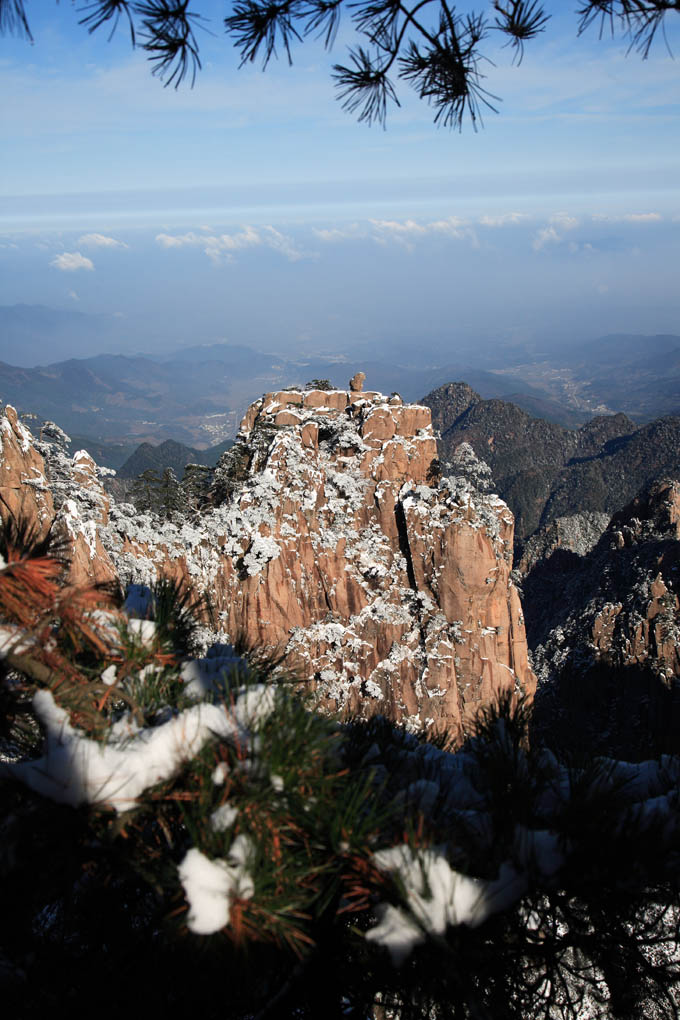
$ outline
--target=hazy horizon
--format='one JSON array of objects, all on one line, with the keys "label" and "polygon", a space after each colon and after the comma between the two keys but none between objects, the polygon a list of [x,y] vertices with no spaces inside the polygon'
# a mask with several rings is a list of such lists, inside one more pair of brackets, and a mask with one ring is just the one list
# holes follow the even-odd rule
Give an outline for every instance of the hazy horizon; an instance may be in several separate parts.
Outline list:
[{"label": "hazy horizon", "polygon": [[[383,357],[415,345],[418,358],[441,358],[447,349],[478,351],[520,343],[552,346],[613,333],[680,333],[680,289],[676,286],[680,229],[679,66],[659,43],[644,62],[620,39],[576,38],[577,18],[560,5],[545,35],[528,47],[522,66],[512,66],[508,51],[489,48],[488,88],[503,100],[476,135],[467,123],[462,134],[435,129],[429,108],[402,92],[403,107],[390,112],[386,131],[358,124],[335,103],[328,67],[343,52],[344,29],[330,58],[311,42],[294,51],[295,65],[237,69],[237,56],[219,30],[223,4],[208,0],[200,8],[214,17],[216,36],[200,35],[204,67],[193,89],[163,89],[121,31],[109,45],[103,32],[90,37],[77,23],[78,10],[49,2],[30,15],[36,43],[3,38],[0,80],[11,99],[0,114],[6,151],[0,199],[0,305],[35,304],[104,316],[111,329],[90,352],[164,352],[186,345],[226,342],[294,356],[307,352],[364,351]],[[52,362],[73,354],[59,340]],[[16,358],[0,343],[1,360],[19,364]]]}]

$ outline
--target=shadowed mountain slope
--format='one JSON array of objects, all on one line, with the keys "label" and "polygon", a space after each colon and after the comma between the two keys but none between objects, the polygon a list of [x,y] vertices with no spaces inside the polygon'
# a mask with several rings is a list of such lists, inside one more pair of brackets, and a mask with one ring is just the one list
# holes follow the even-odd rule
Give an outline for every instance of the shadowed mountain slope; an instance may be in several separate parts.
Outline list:
[{"label": "shadowed mountain slope", "polygon": [[439,445],[442,461],[451,460],[458,444],[466,441],[491,468],[496,489],[515,513],[517,538],[520,543],[540,527],[557,518],[585,511],[612,514],[643,488],[663,476],[680,476],[680,417],[662,418],[640,427],[623,414],[598,416],[574,431],[533,416],[515,405],[501,400],[482,400],[466,383],[452,383],[429,394],[422,402],[430,407],[441,434]]}]

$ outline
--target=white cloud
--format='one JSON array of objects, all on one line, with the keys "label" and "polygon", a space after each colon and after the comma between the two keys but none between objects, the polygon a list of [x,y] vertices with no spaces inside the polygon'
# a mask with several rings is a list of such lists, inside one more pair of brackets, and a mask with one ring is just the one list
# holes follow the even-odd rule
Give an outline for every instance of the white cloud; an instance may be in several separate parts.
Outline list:
[{"label": "white cloud", "polygon": [[401,244],[409,250],[413,249],[414,241],[433,234],[448,236],[456,240],[469,239],[476,246],[478,242],[473,229],[463,220],[454,216],[445,219],[423,223],[410,219],[402,221],[388,220],[369,220],[374,232],[373,238],[377,243],[385,244],[389,241]]},{"label": "white cloud", "polygon": [[555,213],[550,218],[550,223],[556,227],[564,231],[575,229],[579,224],[579,219],[566,213]]},{"label": "white cloud", "polygon": [[332,243],[366,237],[366,230],[361,228],[358,224],[354,223],[344,228],[312,228],[312,231],[317,238],[326,243]]},{"label": "white cloud", "polygon": [[663,216],[656,212],[647,212],[645,213],[627,213],[620,215],[598,214],[593,214],[592,219],[597,222],[614,222],[641,223],[662,222]]},{"label": "white cloud", "polygon": [[74,290],[69,290],[67,296],[72,300],[78,302],[80,299],[78,295]]},{"label": "white cloud", "polygon": [[650,213],[632,213],[626,214],[623,218],[625,221],[633,223],[656,222],[660,222],[662,219],[662,215],[652,212]]},{"label": "white cloud", "polygon": [[564,239],[564,234],[578,227],[579,223],[579,219],[568,214],[560,212],[552,215],[548,221],[548,225],[538,230],[532,242],[532,247],[537,251],[543,249],[546,245],[553,244],[560,244]]},{"label": "white cloud", "polygon": [[232,234],[197,234],[193,230],[181,235],[157,234],[156,239],[157,243],[166,248],[178,248],[186,246],[201,247],[206,255],[217,265],[224,259],[231,260],[234,252],[260,246],[272,249],[291,261],[296,261],[309,255],[296,246],[292,238],[282,233],[269,224],[257,229],[247,225],[239,232]]},{"label": "white cloud", "polygon": [[518,225],[531,218],[528,213],[510,212],[493,216],[491,215],[485,215],[480,218],[479,223],[483,226],[491,228]]},{"label": "white cloud", "polygon": [[547,245],[553,243],[558,243],[563,239],[552,225],[539,230],[536,234],[532,242],[532,246],[534,250],[539,251]]},{"label": "white cloud", "polygon": [[115,247],[128,248],[127,244],[114,238],[97,233],[90,233],[80,237],[77,243],[81,246],[117,248]]},{"label": "white cloud", "polygon": [[79,252],[70,253],[65,252],[56,256],[51,260],[50,264],[59,270],[72,272],[82,269],[90,271],[94,271],[94,264],[90,259],[84,256]]},{"label": "white cloud", "polygon": [[182,235],[170,235],[162,233],[157,235],[155,239],[157,243],[166,248],[181,247],[185,245],[192,245],[206,242],[204,238],[192,232]]}]

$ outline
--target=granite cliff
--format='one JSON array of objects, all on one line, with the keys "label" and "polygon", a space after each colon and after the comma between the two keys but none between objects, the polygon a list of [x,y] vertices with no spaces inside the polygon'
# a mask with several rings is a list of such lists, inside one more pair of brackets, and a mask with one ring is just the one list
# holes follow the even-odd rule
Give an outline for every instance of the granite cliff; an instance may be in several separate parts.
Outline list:
[{"label": "granite cliff", "polygon": [[107,499],[91,458],[81,453],[67,459],[60,441],[35,443],[10,409],[3,428],[2,469],[13,498],[1,511],[36,515],[44,528],[58,527],[73,543],[73,577],[144,584],[163,574],[185,579],[211,599],[219,635],[277,651],[307,679],[323,707],[368,716],[379,712],[412,728],[463,734],[481,706],[506,689],[533,692],[535,680],[528,664],[522,607],[511,577],[514,518],[500,498],[484,493],[459,474],[441,478],[429,408],[355,389],[269,393],[248,410],[235,446],[218,466],[212,506],[182,524],[163,521]]}]

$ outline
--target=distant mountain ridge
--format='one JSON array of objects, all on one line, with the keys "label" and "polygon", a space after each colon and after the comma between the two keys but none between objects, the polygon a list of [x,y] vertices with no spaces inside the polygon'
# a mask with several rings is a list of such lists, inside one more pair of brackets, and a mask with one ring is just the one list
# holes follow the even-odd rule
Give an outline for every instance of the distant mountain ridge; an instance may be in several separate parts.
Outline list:
[{"label": "distant mountain ridge", "polygon": [[[120,319],[68,309],[18,305],[0,308],[0,398],[18,408],[58,422],[68,431],[106,444],[135,445],[173,440],[200,450],[235,435],[246,407],[264,391],[276,391],[291,385],[302,387],[313,379],[329,379],[333,386],[344,386],[355,371],[363,371],[372,387],[413,400],[453,379],[465,379],[482,398],[510,401],[530,415],[575,430],[595,414],[621,412],[638,423],[680,413],[680,336],[666,333],[647,337],[616,333],[565,348],[531,342],[510,345],[487,340],[476,350],[469,344],[437,344],[436,353],[425,351],[416,335],[409,344],[403,337],[394,339],[394,346],[348,343],[336,353],[285,354],[267,350],[265,337],[260,349],[237,343],[217,342],[197,343],[172,350],[133,354],[101,353],[131,342]],[[63,349],[75,356],[59,361],[52,360]],[[161,342],[156,336],[148,336],[148,347]]]},{"label": "distant mountain ridge", "polygon": [[[526,397],[531,407],[548,398],[538,390],[526,386],[526,393],[517,395],[519,379],[453,365],[419,370],[376,361],[346,362],[334,357],[307,358],[294,361],[240,347],[215,345],[185,349],[178,361],[146,357],[103,354],[88,358],[68,360],[34,368],[24,368],[0,362],[0,397],[22,412],[27,411],[57,422],[68,432],[119,443],[177,441],[198,449],[234,436],[246,408],[264,390],[276,391],[290,385],[303,386],[314,379],[329,379],[332,385],[346,385],[347,379],[357,371],[363,371],[374,386],[387,393],[396,391],[409,401],[461,371],[485,397],[513,393],[520,402]],[[551,402],[557,416],[570,415],[569,410]]]},{"label": "distant mountain ridge", "polygon": [[581,512],[613,513],[630,500],[642,489],[663,476],[680,477],[680,417],[665,417],[639,427],[624,414],[595,417],[575,431],[531,416],[515,405],[501,400],[485,400],[465,383],[450,383],[427,395],[422,402],[432,409],[433,419],[442,434],[439,443],[441,460],[451,460],[456,447],[462,442],[470,443],[477,456],[489,463],[497,491],[514,511],[518,541],[522,542],[540,527],[558,518]]},{"label": "distant mountain ridge", "polygon": [[226,440],[205,450],[198,450],[172,440],[167,440],[160,444],[142,443],[118,470],[117,475],[122,478],[135,478],[149,469],[161,473],[170,467],[180,480],[186,466],[191,463],[214,467],[223,453],[233,445],[233,440]]}]

